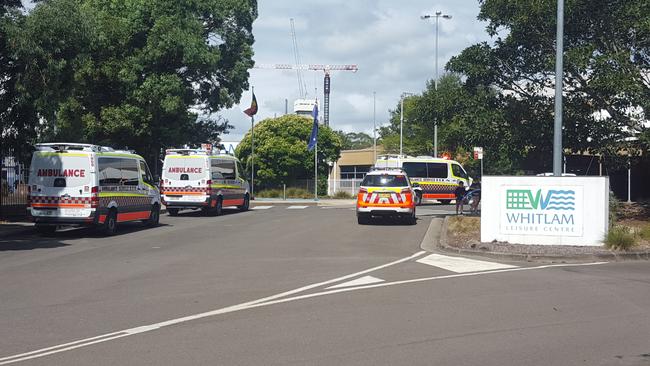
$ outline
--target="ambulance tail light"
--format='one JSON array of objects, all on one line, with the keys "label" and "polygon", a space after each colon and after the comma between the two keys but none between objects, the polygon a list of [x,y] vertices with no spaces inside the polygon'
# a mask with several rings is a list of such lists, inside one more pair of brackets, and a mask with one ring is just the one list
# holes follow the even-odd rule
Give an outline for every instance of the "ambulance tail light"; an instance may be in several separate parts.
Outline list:
[{"label": "ambulance tail light", "polygon": [[32,200],[31,193],[31,187],[29,184],[27,187],[27,206],[30,207],[31,207]]},{"label": "ambulance tail light", "polygon": [[409,203],[413,201],[413,193],[411,189],[409,188],[403,188],[400,193],[403,194],[404,194],[406,204],[407,203]]},{"label": "ambulance tail light", "polygon": [[99,205],[99,197],[98,192],[99,194],[99,188],[98,186],[94,186],[91,190],[91,208],[97,208]]},{"label": "ambulance tail light", "polygon": [[212,189],[211,184],[212,186],[212,182],[211,180],[207,180],[206,183],[207,187],[207,191],[206,189],[208,195],[211,195],[212,193]]}]

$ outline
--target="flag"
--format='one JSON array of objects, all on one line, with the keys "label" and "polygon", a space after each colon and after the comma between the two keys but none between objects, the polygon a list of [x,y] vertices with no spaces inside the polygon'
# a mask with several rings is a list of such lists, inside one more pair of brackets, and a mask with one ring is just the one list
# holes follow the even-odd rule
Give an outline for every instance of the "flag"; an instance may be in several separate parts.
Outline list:
[{"label": "flag", "polygon": [[252,100],[250,108],[247,109],[243,112],[247,115],[251,117],[255,115],[256,114],[258,110],[258,106],[256,98],[254,93],[253,92]]},{"label": "flag", "polygon": [[312,114],[314,118],[313,122],[313,126],[311,134],[308,145],[308,150],[311,151],[315,146],[317,142],[317,138],[319,126],[318,123],[318,108],[316,103],[314,107]]}]

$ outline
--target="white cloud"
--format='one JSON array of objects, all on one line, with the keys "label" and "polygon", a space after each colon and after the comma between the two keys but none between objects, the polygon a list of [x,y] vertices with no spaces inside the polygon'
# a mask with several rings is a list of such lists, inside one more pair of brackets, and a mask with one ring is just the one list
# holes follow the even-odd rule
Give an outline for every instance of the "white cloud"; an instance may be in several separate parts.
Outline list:
[{"label": "white cloud", "polygon": [[[434,75],[434,53],[435,31],[434,20],[422,21],[419,16],[440,10],[453,16],[451,20],[440,20],[439,29],[438,61],[440,76],[447,61],[468,46],[489,39],[485,31],[485,24],[476,20],[480,7],[476,0],[440,0],[432,7],[430,1],[418,0],[396,2],[392,0],[331,0],[307,1],[275,0],[259,2],[259,17],[253,25],[255,60],[257,64],[294,63],[289,19],[294,18],[297,37],[303,64],[358,64],[358,73],[336,71],[331,74],[331,92],[330,121],[331,127],[349,132],[355,131],[372,132],[373,106],[373,91],[376,91],[377,125],[386,123],[389,117],[389,110],[395,108],[403,91],[421,93],[427,83]],[[291,111],[294,99],[299,97],[296,73],[291,71],[252,69],[249,82],[254,86],[260,109],[255,121],[283,114],[286,98]],[[245,93],[240,104],[222,113],[235,127],[224,139],[233,140],[241,138],[250,128],[250,119],[241,112],[249,106],[250,92]],[[306,71],[303,75],[310,96],[317,89],[317,97],[322,101],[323,73]]]}]

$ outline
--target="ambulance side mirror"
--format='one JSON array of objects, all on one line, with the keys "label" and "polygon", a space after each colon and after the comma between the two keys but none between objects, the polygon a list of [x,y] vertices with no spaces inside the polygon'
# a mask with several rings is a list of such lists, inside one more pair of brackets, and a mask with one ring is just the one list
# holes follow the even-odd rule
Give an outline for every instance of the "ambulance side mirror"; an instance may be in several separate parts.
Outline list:
[{"label": "ambulance side mirror", "polygon": [[411,182],[413,183],[411,184],[413,188],[417,188],[420,187],[419,183],[415,182]]}]

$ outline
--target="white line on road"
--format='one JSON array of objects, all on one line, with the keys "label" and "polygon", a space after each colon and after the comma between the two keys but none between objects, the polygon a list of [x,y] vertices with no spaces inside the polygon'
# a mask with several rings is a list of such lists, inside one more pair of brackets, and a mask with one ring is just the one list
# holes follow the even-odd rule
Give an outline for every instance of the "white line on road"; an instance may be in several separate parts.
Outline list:
[{"label": "white line on road", "polygon": [[105,334],[98,336],[75,341],[11,356],[0,358],[0,365],[4,365],[42,357],[53,354],[67,351],[128,336],[147,332],[159,329],[164,327],[199,319],[212,316],[238,311],[257,306],[261,303],[266,303],[273,304],[272,300],[327,285],[359,276],[371,272],[404,262],[412,260],[426,253],[425,251],[419,251],[413,255],[361,271],[333,279],[317,283],[256,300],[215,310],[148,325]]},{"label": "white line on road", "polygon": [[462,273],[483,271],[500,269],[515,268],[518,266],[509,265],[493,262],[482,261],[460,257],[454,257],[436,254],[432,254],[416,261],[416,262],[433,266],[458,273]]},{"label": "white line on road", "polygon": [[287,209],[304,209],[308,207],[309,206],[291,206],[287,207]]},{"label": "white line on road", "polygon": [[328,287],[325,289],[333,289],[347,287],[359,286],[371,284],[375,283],[384,282],[384,280],[382,279],[371,276],[363,276],[365,277],[358,278],[354,280]]},{"label": "white line on road", "polygon": [[274,206],[255,206],[250,209],[254,210],[264,210],[272,208]]}]

